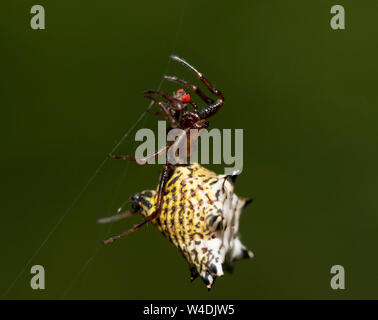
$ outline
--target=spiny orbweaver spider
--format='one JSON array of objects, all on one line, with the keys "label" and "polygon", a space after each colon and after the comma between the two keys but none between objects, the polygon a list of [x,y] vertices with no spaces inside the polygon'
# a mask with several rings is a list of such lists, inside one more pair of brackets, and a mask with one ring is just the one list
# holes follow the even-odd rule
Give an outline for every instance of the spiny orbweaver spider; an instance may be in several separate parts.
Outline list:
[{"label": "spiny orbweaver spider", "polygon": [[[117,221],[133,214],[140,213],[145,219],[120,235],[109,238],[103,243],[111,243],[137,230],[146,223],[151,221],[180,251],[188,262],[192,281],[199,275],[210,290],[216,277],[223,276],[223,266],[230,270],[235,260],[254,257],[252,253],[241,243],[238,233],[239,218],[242,209],[253,200],[245,198],[240,198],[233,192],[235,180],[238,172],[230,175],[218,175],[206,169],[197,163],[189,164],[179,164],[166,161],[156,191],[152,190],[143,191],[131,196],[132,206],[131,210],[110,217],[99,219],[99,223],[105,223]],[[176,56],[171,56],[172,59],[182,64],[194,73],[210,92],[217,97],[215,101],[211,98],[206,96],[197,86],[173,76],[164,76],[166,80],[176,82],[183,85],[199,96],[207,105],[204,109],[199,108],[184,89],[179,89],[170,96],[160,91],[144,91],[144,96],[154,101],[160,109],[160,113],[152,110],[151,113],[163,116],[169,123],[171,128],[177,128],[185,130],[188,146],[199,136],[189,134],[189,129],[206,129],[209,125],[207,119],[214,114],[223,106],[224,100],[223,94],[217,89],[198,71],[184,60]],[[110,155],[110,158],[143,163],[165,151],[167,155],[170,147],[181,142],[175,141],[161,150],[143,159],[127,156]],[[164,101],[159,100],[155,96],[162,97]],[[191,156],[189,147],[187,157]]]}]

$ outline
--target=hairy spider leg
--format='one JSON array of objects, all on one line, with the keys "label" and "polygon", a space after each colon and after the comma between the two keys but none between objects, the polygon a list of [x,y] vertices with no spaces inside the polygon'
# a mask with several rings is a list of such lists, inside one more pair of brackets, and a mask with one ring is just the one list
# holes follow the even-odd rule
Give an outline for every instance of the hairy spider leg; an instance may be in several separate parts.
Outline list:
[{"label": "hairy spider leg", "polygon": [[195,73],[198,78],[207,88],[210,92],[218,97],[217,101],[200,110],[198,113],[201,118],[202,119],[206,119],[214,114],[223,106],[224,102],[224,98],[223,94],[210,83],[205,76],[201,73],[195,68],[187,62],[184,60],[176,56],[172,55],[171,58],[172,59],[182,64],[190,70]]}]

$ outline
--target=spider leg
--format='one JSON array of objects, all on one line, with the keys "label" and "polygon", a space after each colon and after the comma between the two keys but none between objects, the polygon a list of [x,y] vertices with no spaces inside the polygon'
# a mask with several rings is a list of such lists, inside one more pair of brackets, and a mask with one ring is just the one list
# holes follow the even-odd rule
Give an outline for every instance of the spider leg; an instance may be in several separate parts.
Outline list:
[{"label": "spider leg", "polygon": [[156,204],[156,210],[149,216],[146,219],[130,228],[130,229],[120,234],[121,235],[114,236],[102,242],[105,244],[111,243],[124,237],[130,234],[131,233],[136,231],[145,224],[159,217],[161,210],[163,193],[167,182],[171,176],[173,172],[173,168],[170,166],[166,164],[161,175],[161,176],[159,184],[157,197]]},{"label": "spider leg", "polygon": [[116,236],[114,236],[108,239],[103,241],[104,245],[105,244],[111,243],[124,237],[130,234],[131,233],[136,231],[141,227],[148,222],[152,220],[152,215],[148,217],[140,223],[133,226],[133,227],[126,231]]},{"label": "spider leg", "polygon": [[189,88],[201,98],[205,103],[209,104],[214,103],[214,100],[208,97],[204,94],[202,90],[201,90],[196,86],[192,84],[185,80],[179,78],[175,76],[169,76],[165,75],[164,78],[165,79],[169,81],[176,82],[181,84]]},{"label": "spider leg", "polygon": [[172,55],[171,58],[176,61],[182,64],[190,70],[195,73],[200,81],[204,83],[204,84],[210,92],[217,96],[219,99],[223,100],[224,98],[222,93],[217,89],[207,80],[205,76],[196,69],[194,67],[184,60],[176,56]]},{"label": "spider leg", "polygon": [[150,216],[155,216],[151,219],[153,219],[159,216],[162,208],[162,201],[166,185],[168,181],[171,177],[174,171],[174,167],[166,163],[162,172],[159,183],[156,201],[155,205],[156,209],[154,213]]},{"label": "spider leg", "polygon": [[[180,101],[172,97],[161,91],[147,90],[148,91],[144,91],[144,96],[150,96],[152,94],[156,94],[162,97],[174,106],[177,106],[180,102]],[[180,109],[179,107],[176,109]]]},{"label": "spider leg", "polygon": [[192,106],[193,106],[194,109],[197,110],[200,108],[198,106],[194,101],[190,100],[189,101],[184,103],[189,104]]},{"label": "spider leg", "polygon": [[177,127],[177,123],[175,119],[171,113],[170,113],[166,103],[165,103],[150,95],[148,94],[150,93],[154,93],[151,91],[146,91],[143,96],[154,101],[162,111],[162,114],[166,120],[170,123],[171,127]]},{"label": "spider leg", "polygon": [[157,116],[163,116],[163,113],[161,111],[157,111],[150,109],[146,111],[149,113]]},{"label": "spider leg", "polygon": [[218,100],[213,104],[209,105],[206,107],[198,111],[198,115],[199,115],[201,119],[206,119],[213,115],[223,106],[224,102],[224,100]]},{"label": "spider leg", "polygon": [[[170,144],[168,144],[168,145],[159,150],[155,153],[147,156],[145,158],[137,159],[134,157],[126,155],[116,155],[110,154],[109,157],[111,159],[120,159],[125,161],[129,161],[136,162],[142,164],[146,163],[149,160],[157,157],[169,148]],[[145,92],[145,97],[150,99],[154,101],[160,108],[163,111],[160,113],[156,112],[155,114],[162,114],[166,120],[170,123],[171,127],[177,127],[176,119],[172,116],[164,102],[160,101],[156,98],[147,94],[149,92]],[[150,110],[149,111],[149,112],[153,113],[156,111]]]},{"label": "spider leg", "polygon": [[126,155],[118,155],[110,154],[107,156],[111,159],[120,159],[126,161],[128,161],[137,162],[135,157],[130,156]]},{"label": "spider leg", "polygon": [[[159,91],[146,91],[144,92],[145,96],[151,94],[156,94],[162,97],[168,101],[175,109],[176,110],[182,110],[184,106],[184,105],[181,101],[177,100],[163,92]],[[195,110],[198,110],[198,107],[194,101],[190,100],[190,101],[184,103],[192,105]]]},{"label": "spider leg", "polygon": [[136,213],[135,211],[126,211],[126,212],[118,214],[108,217],[101,218],[97,220],[98,223],[103,224],[118,221],[132,215]]},{"label": "spider leg", "polygon": [[133,157],[126,155],[116,155],[110,154],[109,157],[111,159],[120,159],[126,161],[131,161],[136,162],[140,164],[144,164],[150,160],[159,156],[168,149],[173,144],[171,143],[168,144],[156,152],[143,158],[137,159],[134,157]]},{"label": "spider leg", "polygon": [[176,61],[182,64],[190,70],[195,73],[198,78],[207,88],[211,93],[218,97],[217,101],[214,102],[198,112],[198,113],[201,118],[201,119],[205,119],[213,115],[214,114],[223,106],[224,102],[224,98],[223,94],[210,83],[202,73],[201,73],[195,68],[187,62],[184,60],[176,56],[172,55],[171,58]]}]

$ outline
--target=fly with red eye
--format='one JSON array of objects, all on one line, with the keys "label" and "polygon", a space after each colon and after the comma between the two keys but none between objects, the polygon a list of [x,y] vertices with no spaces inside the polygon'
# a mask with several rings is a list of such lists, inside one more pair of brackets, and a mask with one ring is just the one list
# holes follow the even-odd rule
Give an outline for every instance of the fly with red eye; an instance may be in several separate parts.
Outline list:
[{"label": "fly with red eye", "polygon": [[[178,62],[194,73],[197,77],[204,85],[210,93],[217,97],[215,100],[209,97],[197,86],[187,81],[174,76],[164,76],[165,80],[178,83],[197,95],[202,101],[206,103],[206,107],[200,109],[198,105],[192,100],[190,94],[186,92],[182,87],[172,94],[174,95],[169,95],[161,91],[156,91],[150,90],[144,92],[144,97],[153,100],[160,109],[160,111],[149,110],[150,113],[161,116],[169,123],[171,129],[178,128],[189,132],[190,129],[206,129],[209,124],[207,119],[216,113],[224,104],[224,97],[222,93],[212,85],[202,73],[183,59],[176,56],[171,56],[171,59]],[[166,156],[166,162],[163,169],[158,186],[156,202],[156,210],[144,220],[121,234],[104,241],[104,243],[109,243],[119,239],[137,230],[145,224],[159,217],[162,206],[163,195],[167,182],[172,176],[176,168],[180,164],[170,164]],[[117,155],[108,155],[112,159],[119,159],[141,163],[146,162],[150,159],[154,158],[167,151],[170,146],[177,142],[175,141],[154,154],[150,155],[143,159],[137,159],[133,157],[125,155],[121,156]],[[192,143],[190,139],[196,138],[187,133],[188,145]],[[186,156],[190,159],[190,149]]]}]

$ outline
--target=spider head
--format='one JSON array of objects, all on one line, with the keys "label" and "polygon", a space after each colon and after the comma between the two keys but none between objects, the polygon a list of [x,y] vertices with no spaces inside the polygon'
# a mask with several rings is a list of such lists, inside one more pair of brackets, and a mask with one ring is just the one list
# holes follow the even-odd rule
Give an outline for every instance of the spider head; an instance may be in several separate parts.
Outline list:
[{"label": "spider head", "polygon": [[139,193],[137,193],[131,196],[131,205],[133,210],[140,213],[144,216],[146,217],[150,215],[154,212],[155,208],[154,204],[156,192],[154,191],[147,190]]},{"label": "spider head", "polygon": [[174,98],[178,100],[179,100],[184,103],[188,103],[190,100],[191,99],[190,94],[186,93],[184,89],[178,89],[173,95]]}]

